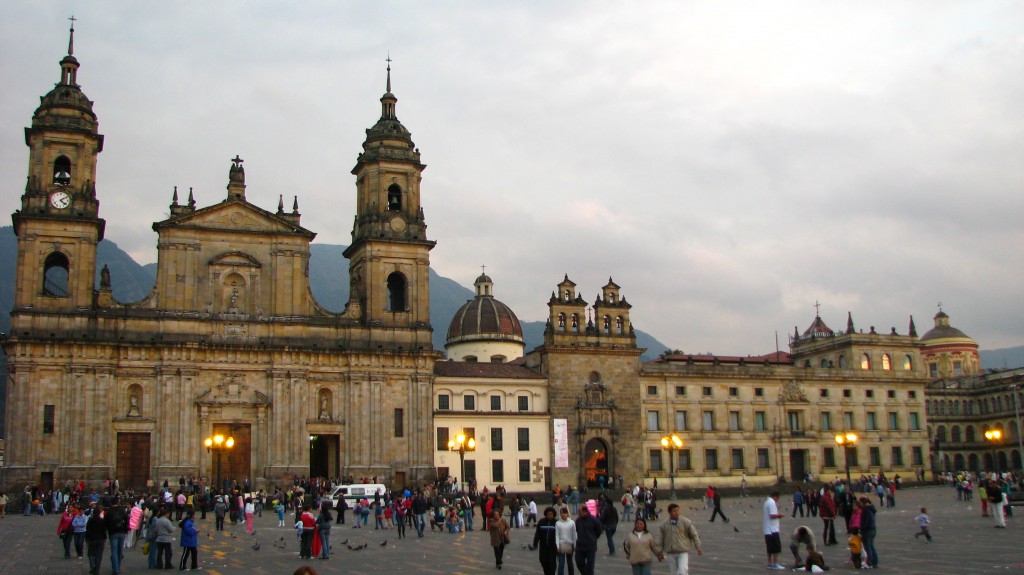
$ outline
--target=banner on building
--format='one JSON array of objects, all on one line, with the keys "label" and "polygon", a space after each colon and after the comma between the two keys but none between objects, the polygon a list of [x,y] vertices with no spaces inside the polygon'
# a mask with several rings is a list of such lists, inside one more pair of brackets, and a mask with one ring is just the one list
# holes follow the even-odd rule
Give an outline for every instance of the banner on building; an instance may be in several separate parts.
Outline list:
[{"label": "banner on building", "polygon": [[556,468],[569,468],[569,450],[567,426],[567,419],[553,419],[554,433],[553,432],[554,441],[554,456]]}]

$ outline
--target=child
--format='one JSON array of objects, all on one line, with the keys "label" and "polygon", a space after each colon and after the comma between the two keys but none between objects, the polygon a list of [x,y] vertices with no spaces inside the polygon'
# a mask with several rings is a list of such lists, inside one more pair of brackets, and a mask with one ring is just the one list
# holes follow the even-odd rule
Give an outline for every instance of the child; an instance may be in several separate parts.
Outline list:
[{"label": "child", "polygon": [[861,569],[861,563],[862,541],[860,535],[856,534],[851,534],[848,541],[851,557],[851,561],[856,569]]},{"label": "child", "polygon": [[278,520],[278,527],[285,527],[285,507],[283,502],[277,500],[273,500],[274,510],[276,511]]},{"label": "child", "polygon": [[919,515],[914,518],[918,523],[920,528],[920,532],[914,534],[915,539],[922,535],[926,537],[927,544],[932,542],[932,538],[929,531],[930,523],[930,519],[927,514],[926,508],[922,507]]}]

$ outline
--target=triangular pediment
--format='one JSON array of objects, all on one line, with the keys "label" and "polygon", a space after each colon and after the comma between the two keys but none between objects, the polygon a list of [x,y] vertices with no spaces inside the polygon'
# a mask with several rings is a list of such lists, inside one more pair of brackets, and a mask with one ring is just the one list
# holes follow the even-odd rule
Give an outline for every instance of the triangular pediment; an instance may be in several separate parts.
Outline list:
[{"label": "triangular pediment", "polygon": [[204,229],[222,231],[233,230],[260,233],[296,233],[313,237],[313,233],[285,218],[259,208],[243,200],[227,200],[218,204],[167,219],[154,225],[155,230],[165,227]]}]

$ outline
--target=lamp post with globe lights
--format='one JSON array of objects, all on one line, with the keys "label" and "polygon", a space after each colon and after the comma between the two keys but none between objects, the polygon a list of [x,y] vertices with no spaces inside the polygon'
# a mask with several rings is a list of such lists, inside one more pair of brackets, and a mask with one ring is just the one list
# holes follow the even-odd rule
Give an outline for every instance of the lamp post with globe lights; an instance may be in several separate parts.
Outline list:
[{"label": "lamp post with globe lights", "polygon": [[471,437],[467,437],[464,433],[459,433],[453,440],[449,440],[448,447],[451,452],[458,453],[460,458],[460,475],[463,485],[463,492],[466,492],[467,485],[465,474],[465,454],[468,452],[474,452],[476,445],[475,439]]},{"label": "lamp post with globe lights", "polygon": [[1002,432],[999,428],[995,428],[985,431],[984,436],[992,447],[992,469],[988,471],[995,473],[998,472],[997,447],[1002,438]]},{"label": "lamp post with globe lights", "polygon": [[219,491],[222,487],[221,479],[222,461],[222,456],[225,451],[228,451],[234,447],[235,442],[234,438],[230,436],[226,438],[220,433],[204,439],[204,444],[208,451],[216,454],[216,472],[217,488]]},{"label": "lamp post with globe lights", "polygon": [[851,488],[850,456],[849,455],[850,449],[855,448],[859,437],[854,432],[845,432],[836,435],[835,438],[837,445],[844,448],[844,458],[846,466],[847,489]]},{"label": "lamp post with globe lights", "polygon": [[684,446],[683,440],[677,434],[671,434],[661,438],[661,444],[663,448],[668,450],[669,454],[669,469],[671,493],[670,498],[674,500],[677,498],[674,481],[675,475],[674,452],[682,450]]}]

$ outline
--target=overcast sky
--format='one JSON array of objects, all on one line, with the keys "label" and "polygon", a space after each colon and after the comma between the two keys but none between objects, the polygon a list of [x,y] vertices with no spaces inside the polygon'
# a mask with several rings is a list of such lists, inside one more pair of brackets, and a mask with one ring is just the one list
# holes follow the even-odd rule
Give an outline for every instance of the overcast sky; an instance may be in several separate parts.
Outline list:
[{"label": "overcast sky", "polygon": [[611,275],[631,304],[634,326],[687,353],[762,354],[812,322],[818,301],[824,321],[840,330],[851,310],[858,327],[905,333],[912,314],[921,335],[931,327],[937,303],[986,350],[1024,344],[1024,2],[778,2],[592,1],[482,2],[242,2],[10,1],[0,4],[0,184],[0,214],[17,210],[28,169],[23,130],[42,96],[59,80],[59,60],[66,54],[68,17],[75,14],[79,84],[94,103],[106,144],[99,158],[97,190],[108,237],[143,263],[156,260],[156,237],[149,224],[167,218],[172,189],[193,187],[200,207],[224,200],[230,157],[244,158],[248,200],[274,211],[280,194],[299,197],[302,225],[319,234],[315,242],[349,244],[355,201],[353,167],[367,128],[378,119],[389,51],[399,115],[428,164],[422,184],[433,268],[468,287],[485,263],[497,296],[525,321],[546,319],[548,296],[566,272],[591,302]]}]

